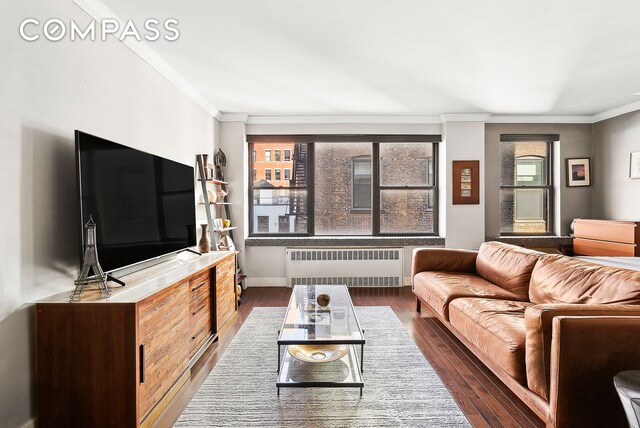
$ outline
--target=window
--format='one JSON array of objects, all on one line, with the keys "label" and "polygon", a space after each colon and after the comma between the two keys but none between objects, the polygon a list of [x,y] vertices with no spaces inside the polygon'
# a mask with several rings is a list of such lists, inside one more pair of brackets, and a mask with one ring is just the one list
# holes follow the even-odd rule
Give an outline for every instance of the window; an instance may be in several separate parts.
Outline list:
[{"label": "window", "polygon": [[280,162],[281,160],[281,150],[277,149],[274,151],[275,162]]},{"label": "window", "polygon": [[[253,169],[253,174],[252,178],[254,182],[257,181],[257,169]],[[254,152],[255,154],[255,151]]]},{"label": "window", "polygon": [[552,142],[558,139],[557,135],[528,136],[524,135],[502,135],[500,146],[500,173],[501,235],[540,235],[551,234],[553,229],[552,214],[552,203],[553,199],[551,146]]},{"label": "window", "polygon": [[286,215],[282,216],[278,216],[278,229],[279,233],[289,233],[290,229],[290,217]]},{"label": "window", "polygon": [[[381,235],[437,235],[438,198],[437,193],[437,144],[439,136],[332,136],[249,136],[250,149],[265,150],[265,146],[280,146],[284,152],[284,160],[291,159],[291,168],[284,168],[284,177],[280,168],[267,168],[269,181],[273,169],[275,183],[253,179],[250,201],[250,234],[331,236],[354,235],[376,236]],[[258,216],[268,216],[273,219],[271,232],[259,226]]]},{"label": "window", "polygon": [[258,152],[254,149],[252,153],[252,156],[253,162],[256,162],[257,153]]},{"label": "window", "polygon": [[371,158],[368,156],[361,156],[359,157],[352,158],[352,209],[357,210],[370,210],[372,202],[371,200],[372,194],[371,171]]},{"label": "window", "polygon": [[[309,234],[308,207],[308,177],[307,164],[308,148],[307,144],[287,143],[293,152],[295,160],[291,168],[285,169],[285,180],[289,180],[278,187],[266,180],[271,180],[271,168],[265,168],[265,180],[252,180],[250,192],[250,234],[295,234],[302,235]],[[271,230],[266,226],[261,225],[260,217],[273,218],[274,229],[277,223],[277,230]],[[268,143],[252,143],[253,147],[261,150],[267,145],[273,146],[273,142]],[[281,169],[275,169],[275,179],[280,180]],[[291,169],[296,170],[296,178],[291,178]],[[280,146],[286,145],[283,142]]]},{"label": "window", "polygon": [[285,149],[284,152],[284,161],[288,162],[291,161],[291,150],[287,149]]},{"label": "window", "polygon": [[257,226],[258,232],[263,233],[268,233],[269,231],[269,217],[267,216],[257,216]]},{"label": "window", "polygon": [[266,150],[264,151],[265,155],[265,162],[271,162],[271,150]]}]

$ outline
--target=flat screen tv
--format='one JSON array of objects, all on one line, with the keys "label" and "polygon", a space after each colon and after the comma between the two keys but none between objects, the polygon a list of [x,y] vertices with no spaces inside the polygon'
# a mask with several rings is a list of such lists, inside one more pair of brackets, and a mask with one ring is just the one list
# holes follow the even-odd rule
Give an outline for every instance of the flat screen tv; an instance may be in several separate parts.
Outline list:
[{"label": "flat screen tv", "polygon": [[75,134],[77,171],[82,241],[84,246],[84,226],[91,216],[96,224],[96,240],[99,262],[104,272],[110,272],[185,249],[196,244],[195,216],[194,168],[189,166],[100,138],[77,130]]}]

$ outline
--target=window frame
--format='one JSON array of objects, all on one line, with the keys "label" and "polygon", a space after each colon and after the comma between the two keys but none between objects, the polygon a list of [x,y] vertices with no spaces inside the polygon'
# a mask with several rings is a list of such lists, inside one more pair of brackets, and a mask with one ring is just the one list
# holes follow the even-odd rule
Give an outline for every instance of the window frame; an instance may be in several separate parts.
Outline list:
[{"label": "window frame", "polygon": [[[513,135],[503,134],[500,138],[500,144],[505,143],[510,143],[514,144],[530,142],[541,143],[545,143],[547,147],[547,154],[546,159],[543,163],[544,175],[546,179],[546,185],[503,185],[500,173],[499,195],[500,200],[503,190],[514,190],[514,192],[519,189],[535,190],[536,189],[547,190],[546,207],[546,214],[543,208],[543,212],[547,217],[547,229],[544,233],[500,232],[500,236],[556,236],[555,231],[555,208],[554,203],[555,199],[554,174],[553,170],[554,164],[553,154],[554,148],[554,143],[559,140],[559,135],[553,134],[538,135],[534,134],[528,135]],[[501,169],[501,150],[499,146],[498,153]],[[517,167],[517,156],[514,160],[514,167]],[[526,157],[537,157],[543,159],[543,157],[532,155]],[[513,182],[517,184],[517,177]],[[502,219],[499,220],[501,225]]]},{"label": "window frame", "polygon": [[[264,173],[265,177],[264,180],[273,180],[272,175],[272,168],[264,168]],[[268,178],[267,175],[267,171],[268,173]]]},{"label": "window frame", "polygon": [[281,162],[281,149],[274,149],[274,162]]},{"label": "window frame", "polygon": [[[283,149],[284,153],[283,154],[284,158],[283,158],[285,162],[290,162],[291,160],[291,150],[289,149]],[[287,153],[288,151],[288,155],[287,157]]]},{"label": "window frame", "polygon": [[[314,228],[315,221],[314,216],[315,163],[314,148],[315,143],[337,143],[364,142],[372,144],[371,164],[372,178],[372,206],[370,210],[372,217],[372,230],[370,235],[358,235],[358,237],[402,237],[409,236],[424,237],[439,236],[439,164],[438,160],[439,152],[439,144],[442,140],[441,135],[436,135],[247,135],[247,141],[250,151],[258,144],[270,143],[275,145],[284,143],[293,144],[307,144],[307,150],[306,170],[307,176],[307,186],[290,187],[286,186],[276,186],[281,189],[306,191],[307,197],[307,231],[292,233],[262,233],[254,232],[253,218],[254,208],[253,193],[257,188],[253,186],[253,182],[249,182],[249,202],[248,206],[249,226],[248,237],[273,237],[277,238],[296,237],[348,237],[352,235],[316,235]],[[404,233],[380,233],[380,192],[386,189],[433,189],[433,232],[418,233],[414,232]],[[380,175],[379,148],[380,143],[432,143],[432,155],[433,183],[429,186],[380,186]],[[253,166],[249,159],[249,169]],[[293,161],[293,152],[290,159]],[[368,210],[355,210],[359,212]]]},{"label": "window frame", "polygon": [[282,181],[282,169],[280,168],[274,168],[273,181]]},{"label": "window frame", "polygon": [[[291,168],[284,168],[283,171],[283,180],[291,180]],[[288,171],[288,174],[287,173]],[[288,176],[288,179],[287,177]]]},{"label": "window frame", "polygon": [[264,152],[264,162],[272,162],[271,158],[271,154],[272,150],[270,149],[265,149]]}]

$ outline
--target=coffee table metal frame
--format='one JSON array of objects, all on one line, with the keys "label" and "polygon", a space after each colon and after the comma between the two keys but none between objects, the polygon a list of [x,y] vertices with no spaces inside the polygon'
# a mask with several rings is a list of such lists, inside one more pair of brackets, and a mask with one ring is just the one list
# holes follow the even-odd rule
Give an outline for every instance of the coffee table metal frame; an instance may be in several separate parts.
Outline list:
[{"label": "coffee table metal frame", "polygon": [[[285,329],[288,314],[290,310],[297,310],[293,305],[297,287],[309,287],[309,285],[296,285],[293,290],[281,328],[278,332],[278,364],[277,369],[278,377],[276,382],[277,394],[280,395],[280,388],[285,387],[327,387],[331,388],[342,387],[354,387],[360,389],[360,396],[363,392],[364,382],[362,376],[364,372],[364,347],[365,343],[364,332],[361,328],[349,293],[346,285],[320,285],[320,287],[343,287],[345,292],[358,329],[361,333],[361,339],[332,338],[312,339],[283,339],[283,333]],[[295,358],[288,353],[288,345],[348,345],[348,353],[341,359],[347,359],[347,361],[353,363],[360,370],[352,371],[352,364],[347,364],[349,371],[349,377],[352,377],[352,381],[305,381],[296,382],[287,378],[287,374],[288,367],[287,362]],[[314,365],[323,364],[322,362],[304,363]],[[359,359],[356,345],[360,345]],[[285,346],[283,355],[281,346]]]}]

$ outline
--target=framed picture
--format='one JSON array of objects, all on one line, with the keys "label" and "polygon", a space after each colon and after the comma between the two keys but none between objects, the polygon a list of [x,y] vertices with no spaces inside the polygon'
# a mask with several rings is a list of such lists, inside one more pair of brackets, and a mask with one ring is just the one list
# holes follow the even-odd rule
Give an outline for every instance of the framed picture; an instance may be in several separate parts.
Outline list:
[{"label": "framed picture", "polygon": [[640,179],[640,151],[636,152],[632,152],[630,155],[630,178],[635,179]]},{"label": "framed picture", "polygon": [[590,158],[575,158],[571,159],[567,158],[566,163],[567,187],[578,187],[591,186],[590,162]]},{"label": "framed picture", "polygon": [[452,165],[453,183],[452,193],[453,199],[453,204],[479,204],[479,160],[464,160],[462,161],[453,161]]}]

